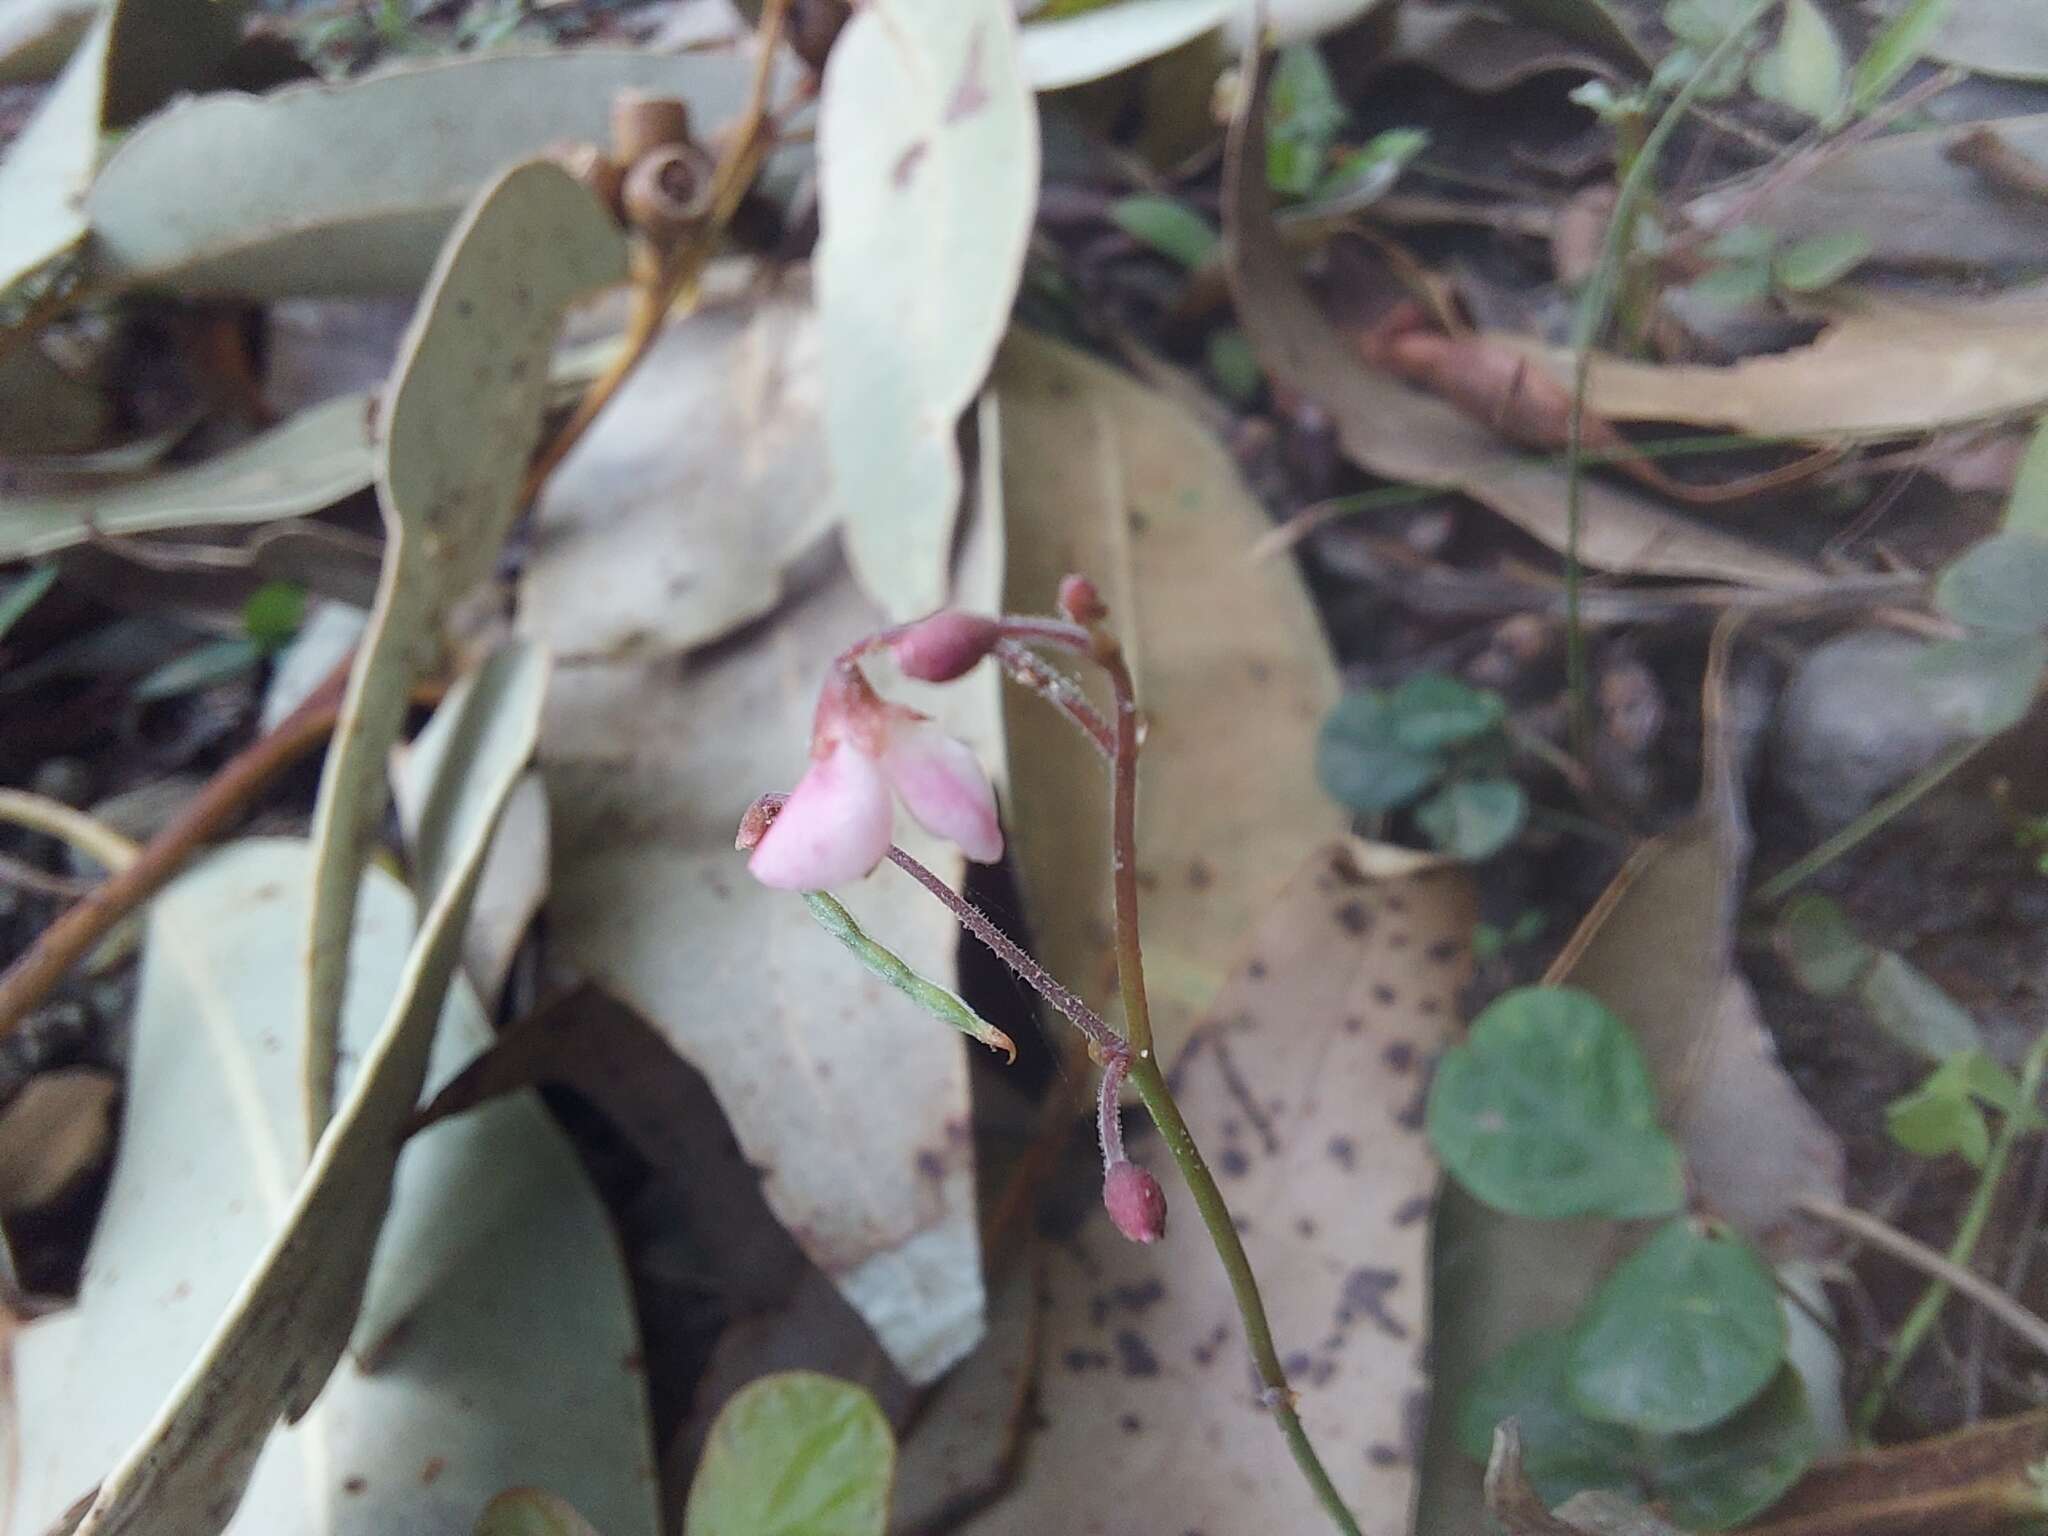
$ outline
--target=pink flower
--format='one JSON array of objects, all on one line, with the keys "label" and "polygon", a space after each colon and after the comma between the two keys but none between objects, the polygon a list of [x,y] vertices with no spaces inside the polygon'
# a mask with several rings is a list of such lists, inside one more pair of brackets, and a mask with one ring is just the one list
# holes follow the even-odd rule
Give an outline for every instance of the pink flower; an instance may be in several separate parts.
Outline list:
[{"label": "pink flower", "polygon": [[837,666],[820,699],[814,723],[810,766],[760,837],[749,861],[750,872],[766,886],[815,891],[866,876],[887,856],[892,834],[892,791],[925,830],[957,844],[970,858],[987,864],[1001,858],[1003,843],[992,787],[972,751],[914,711],[880,700],[852,662]]}]

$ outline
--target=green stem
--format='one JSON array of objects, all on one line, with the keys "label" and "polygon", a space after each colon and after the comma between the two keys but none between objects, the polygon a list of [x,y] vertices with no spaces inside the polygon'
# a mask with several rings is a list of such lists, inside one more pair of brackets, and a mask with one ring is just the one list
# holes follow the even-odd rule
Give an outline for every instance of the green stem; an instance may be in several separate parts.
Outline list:
[{"label": "green stem", "polygon": [[1741,20],[1707,53],[1668,104],[1631,159],[1620,184],[1598,267],[1591,278],[1574,329],[1573,391],[1569,415],[1567,455],[1565,604],[1567,627],[1567,684],[1571,707],[1571,736],[1576,754],[1585,761],[1592,740],[1584,634],[1580,619],[1581,567],[1579,557],[1584,482],[1583,463],[1585,412],[1593,350],[1610,323],[1624,265],[1633,243],[1638,214],[1667,141],[1728,57],[1747,42],[1750,31],[1762,21],[1778,0],[1756,0]]},{"label": "green stem", "polygon": [[1185,1182],[1227,1276],[1245,1328],[1246,1339],[1263,1392],[1264,1402],[1278,1423],[1294,1461],[1336,1528],[1347,1536],[1360,1536],[1359,1528],[1314,1449],[1294,1407],[1294,1396],[1280,1361],[1257,1282],[1228,1207],[1180,1111],[1155,1057],[1148,1052],[1132,1062],[1128,1079],[1153,1120]]},{"label": "green stem", "polygon": [[[2005,1116],[1946,1257],[1957,1267],[1967,1267],[1992,1211],[2003,1174],[2021,1138],[2034,1129],[2035,1109],[2044,1075],[2048,1073],[2048,1030],[2044,1030],[2031,1048],[2023,1065],[2016,1109]],[[1932,1281],[1903,1324],[1882,1375],[1859,1404],[1854,1425],[1860,1435],[1867,1434],[1913,1356],[1938,1318],[1953,1289],[1946,1280]]]},{"label": "green stem", "polygon": [[1957,744],[1918,775],[1758,888],[1753,897],[1754,904],[1765,907],[1778,901],[1836,859],[1843,856],[1952,775],[1992,738],[1980,737]]}]

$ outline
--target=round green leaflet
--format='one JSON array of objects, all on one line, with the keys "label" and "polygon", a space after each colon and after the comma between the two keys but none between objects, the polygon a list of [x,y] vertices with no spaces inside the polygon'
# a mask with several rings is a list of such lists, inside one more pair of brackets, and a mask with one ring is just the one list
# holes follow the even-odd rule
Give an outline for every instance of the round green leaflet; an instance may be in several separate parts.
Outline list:
[{"label": "round green leaflet", "polygon": [[1682,1205],[1684,1186],[1679,1149],[1656,1124],[1656,1091],[1628,1028],[1594,997],[1575,988],[1529,987],[1506,993],[1479,1016],[1465,1043],[1445,1055],[1431,1087],[1427,1116],[1430,1135],[1447,1168],[1477,1199],[1504,1213],[1549,1219],[1595,1214],[1624,1219],[1670,1214]]},{"label": "round green leaflet", "polygon": [[1738,1238],[1704,1230],[1682,1217],[1667,1224],[1608,1277],[1581,1317],[1571,1356],[1569,1385],[1578,1407],[1592,1418],[1661,1435],[1704,1429],[1730,1418],[1769,1384],[1783,1361],[1787,1330],[1772,1274],[1754,1250]]}]

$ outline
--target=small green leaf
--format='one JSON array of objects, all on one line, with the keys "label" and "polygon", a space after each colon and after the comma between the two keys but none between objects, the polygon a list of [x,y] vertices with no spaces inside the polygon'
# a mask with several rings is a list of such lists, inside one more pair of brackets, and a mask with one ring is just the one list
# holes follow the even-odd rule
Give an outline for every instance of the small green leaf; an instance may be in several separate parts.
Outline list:
[{"label": "small green leaf", "polygon": [[1779,237],[1775,231],[1766,226],[1754,223],[1743,223],[1719,234],[1706,245],[1705,254],[1717,261],[1747,263],[1768,260],[1777,248]]},{"label": "small green leaf", "polygon": [[1738,309],[1757,302],[1768,296],[1771,288],[1771,269],[1768,262],[1760,260],[1730,264],[1714,268],[1685,286],[1685,292],[1699,301],[1721,309]]},{"label": "small green leaf", "polygon": [[1574,1494],[1589,1489],[1634,1490],[1635,1439],[1627,1431],[1589,1419],[1573,1404],[1567,1383],[1573,1344],[1572,1329],[1532,1330],[1486,1364],[1460,1395],[1455,1422],[1456,1442],[1466,1454],[1482,1464],[1488,1459],[1496,1426],[1510,1418],[1519,1421],[1525,1473],[1546,1505],[1559,1505]]},{"label": "small green leaf", "polygon": [[1520,784],[1506,778],[1458,779],[1445,786],[1417,809],[1417,825],[1438,849],[1470,861],[1481,861],[1500,851],[1519,833],[1527,817],[1527,797]]},{"label": "small green leaf", "polygon": [[1810,0],[1787,0],[1778,44],[1759,61],[1753,79],[1759,93],[1811,118],[1824,121],[1832,119],[1843,105],[1845,68],[1841,48],[1830,24]]},{"label": "small green leaf", "polygon": [[2021,461],[2007,507],[2003,524],[2005,531],[2048,538],[2048,416],[2043,416],[2036,428]]},{"label": "small green leaf", "polygon": [[1717,1530],[1746,1523],[1781,1499],[1812,1463],[1817,1450],[1817,1436],[1803,1384],[1795,1368],[1783,1367],[1764,1393],[1732,1418],[1712,1429],[1648,1442],[1646,1449],[1646,1482],[1680,1526]]},{"label": "small green leaf", "polygon": [[29,572],[0,591],[0,639],[45,596],[54,585],[58,575],[56,563],[45,563],[32,568]]},{"label": "small green leaf", "polygon": [[1277,192],[1297,197],[1305,196],[1322,180],[1331,145],[1347,115],[1319,50],[1313,44],[1301,43],[1282,49],[1276,60],[1270,88],[1267,149],[1269,185]]},{"label": "small green leaf", "polygon": [[1330,212],[1355,210],[1369,205],[1392,188],[1404,170],[1430,143],[1427,131],[1404,127],[1381,132],[1363,146],[1345,153],[1315,186],[1312,200],[1318,209]]},{"label": "small green leaf", "polygon": [[896,1448],[888,1423],[870,1394],[853,1384],[812,1372],[792,1371],[765,1376],[744,1387],[729,1400],[714,1422],[687,1504],[683,1536],[880,1536],[887,1524]]},{"label": "small green leaf", "polygon": [[1317,761],[1319,779],[1332,797],[1360,814],[1381,813],[1409,803],[1440,776],[1444,766],[1435,755],[1405,747],[1395,739],[1392,713],[1384,696],[1371,690],[1358,690],[1339,700],[1325,720],[1318,740]]},{"label": "small green leaf", "polygon": [[1912,671],[1919,676],[1945,679],[1952,683],[1943,696],[1949,706],[1941,712],[1972,736],[1994,736],[2010,728],[2029,713],[2048,667],[2048,635],[1977,633],[1932,644],[1913,660]]},{"label": "small green leaf", "polygon": [[1944,1078],[1945,1068],[1939,1070],[1917,1089],[1886,1106],[1886,1126],[1894,1142],[1907,1151],[1924,1158],[1936,1158],[1957,1152],[1973,1166],[1981,1167],[1989,1155],[1990,1132],[1981,1108],[1949,1078]]},{"label": "small green leaf", "polygon": [[246,636],[265,652],[280,648],[294,637],[305,619],[306,589],[292,582],[273,581],[264,584],[251,594],[244,604],[243,623]]},{"label": "small green leaf", "polygon": [[1456,1442],[1475,1461],[1486,1461],[1494,1426],[1509,1416],[1518,1419],[1522,1435],[1524,1472],[1546,1505],[1554,1507],[1589,1489],[1622,1492],[1639,1501],[1655,1499],[1688,1528],[1719,1529],[1745,1522],[1773,1504],[1807,1468],[1815,1452],[1815,1433],[1798,1373],[1787,1365],[1750,1405],[1714,1429],[1669,1437],[1641,1436],[1585,1418],[1571,1403],[1567,1380],[1573,1337],[1568,1329],[1532,1331],[1488,1364],[1462,1395],[1456,1422]]},{"label": "small green leaf", "polygon": [[1416,752],[1433,752],[1469,741],[1496,728],[1505,716],[1505,703],[1498,694],[1474,688],[1441,673],[1420,673],[1405,680],[1388,701],[1390,725],[1395,743]]},{"label": "small green leaf", "polygon": [[1570,1387],[1579,1410],[1598,1420],[1663,1436],[1701,1430],[1728,1419],[1769,1384],[1785,1356],[1786,1326],[1771,1272],[1750,1246],[1739,1239],[1700,1231],[1690,1219],[1678,1218],[1665,1226],[1607,1277],[1579,1321],[1570,1362]]},{"label": "small green leaf", "polygon": [[1779,917],[1773,935],[1775,948],[1802,988],[1821,997],[1836,997],[1852,988],[1875,958],[1876,951],[1857,933],[1838,904],[1828,897],[1807,893],[1790,901]]},{"label": "small green leaf", "polygon": [[1974,628],[2007,634],[2035,634],[2048,627],[2048,539],[2029,533],[2000,533],[1974,545],[1943,571],[1935,587],[1935,603],[1947,616]]},{"label": "small green leaf", "polygon": [[1939,1063],[1964,1052],[1980,1050],[1983,1044],[1974,1020],[1938,985],[1894,951],[1884,951],[1864,975],[1860,989],[1864,1005],[1879,1029],[1914,1052]]},{"label": "small green leaf", "polygon": [[1877,32],[1851,75],[1850,108],[1859,113],[1866,111],[1890,90],[1919,58],[1948,14],[1950,0],[1908,0],[1907,4]]},{"label": "small green leaf", "polygon": [[1192,271],[1210,261],[1220,244],[1220,235],[1214,226],[1197,212],[1174,198],[1147,194],[1136,194],[1119,199],[1109,210],[1110,219],[1129,236]]},{"label": "small green leaf", "polygon": [[137,681],[131,695],[138,702],[156,702],[212,687],[246,674],[262,660],[263,648],[245,636],[208,642],[163,663]]},{"label": "small green leaf", "polygon": [[1480,1014],[1465,1043],[1445,1054],[1430,1090],[1427,1112],[1429,1133],[1448,1170],[1483,1203],[1506,1213],[1550,1219],[1599,1214],[1624,1219],[1669,1214],[1683,1203],[1684,1185],[1679,1149],[1656,1123],[1656,1094],[1641,1053],[1625,1025],[1592,995],[1572,988],[1528,987],[1506,993]]},{"label": "small green leaf", "polygon": [[910,964],[869,936],[841,903],[823,891],[807,891],[802,894],[816,921],[854,954],[869,972],[903,993],[933,1017],[991,1049],[1004,1052],[1013,1064],[1017,1056],[1016,1047],[1008,1035],[981,1017],[973,1008],[952,992],[918,973]]},{"label": "small green leaf", "polygon": [[1256,400],[1264,385],[1264,377],[1255,354],[1243,333],[1234,327],[1222,327],[1211,332],[1206,346],[1205,359],[1210,376],[1227,398],[1237,405],[1248,406]]},{"label": "small green leaf", "polygon": [[1788,246],[1777,255],[1773,267],[1774,280],[1782,287],[1795,292],[1811,292],[1825,288],[1838,281],[1868,257],[1873,247],[1870,239],[1862,230],[1844,230],[1817,235]]}]

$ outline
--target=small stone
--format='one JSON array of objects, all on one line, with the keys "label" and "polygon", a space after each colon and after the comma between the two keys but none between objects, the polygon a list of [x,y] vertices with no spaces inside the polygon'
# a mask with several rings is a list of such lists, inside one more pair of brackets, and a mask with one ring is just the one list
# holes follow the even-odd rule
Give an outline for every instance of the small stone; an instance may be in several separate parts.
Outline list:
[{"label": "small stone", "polygon": [[1929,647],[1922,641],[1887,631],[1864,630],[1845,634],[1816,648],[1799,664],[1780,698],[1772,733],[1772,762],[1775,781],[1813,822],[1827,830],[1842,827],[1971,733],[1970,722],[1991,710],[1995,686],[1952,670],[1926,671],[1917,662]]}]

